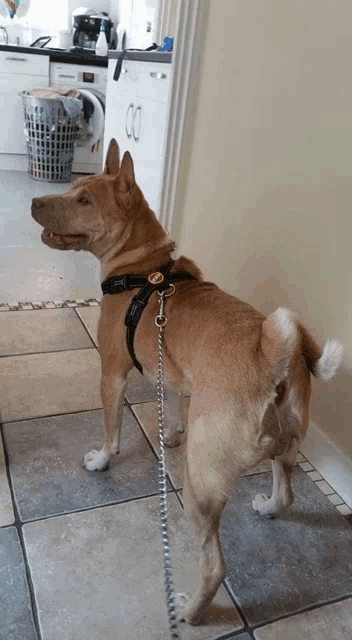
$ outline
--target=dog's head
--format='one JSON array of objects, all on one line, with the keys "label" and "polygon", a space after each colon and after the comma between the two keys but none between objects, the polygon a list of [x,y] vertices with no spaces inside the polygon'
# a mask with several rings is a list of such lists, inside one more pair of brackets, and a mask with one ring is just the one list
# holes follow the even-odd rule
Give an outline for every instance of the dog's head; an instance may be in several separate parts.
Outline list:
[{"label": "dog's head", "polygon": [[147,205],[140,190],[136,184],[132,159],[129,153],[125,152],[120,167],[119,150],[117,143],[113,138],[110,143],[107,155],[104,171],[99,174],[78,179],[72,185],[68,192],[60,195],[51,195],[32,199],[32,217],[45,228],[42,234],[42,241],[50,247],[65,250],[69,249],[90,251],[100,258],[107,246],[119,243],[124,235],[129,224],[136,216],[142,204]]}]

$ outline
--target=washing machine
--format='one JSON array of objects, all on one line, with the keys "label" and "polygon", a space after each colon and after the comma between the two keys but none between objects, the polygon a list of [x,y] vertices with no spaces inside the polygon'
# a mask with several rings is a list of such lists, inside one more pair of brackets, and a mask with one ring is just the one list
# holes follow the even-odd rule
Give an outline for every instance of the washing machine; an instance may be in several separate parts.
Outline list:
[{"label": "washing machine", "polygon": [[78,173],[96,173],[102,171],[103,161],[103,140],[105,113],[107,78],[108,73],[105,67],[65,63],[53,62],[50,65],[50,86],[71,86],[78,90],[87,103],[89,116],[88,123],[93,133],[92,137],[82,146],[76,148],[75,151],[73,165],[73,172]]}]

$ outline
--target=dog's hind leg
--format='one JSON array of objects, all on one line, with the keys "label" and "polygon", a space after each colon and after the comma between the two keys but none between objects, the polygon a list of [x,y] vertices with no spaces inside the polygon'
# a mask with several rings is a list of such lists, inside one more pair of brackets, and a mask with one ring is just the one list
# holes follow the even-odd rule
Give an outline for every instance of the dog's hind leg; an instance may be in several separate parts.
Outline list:
[{"label": "dog's hind leg", "polygon": [[184,395],[168,389],[167,394],[166,410],[167,422],[164,437],[165,444],[169,447],[175,447],[179,445],[181,441],[181,435],[185,430],[184,408],[185,402]]},{"label": "dog's hind leg", "polygon": [[199,588],[192,598],[187,599],[183,606],[178,611],[178,619],[194,625],[199,623],[204,609],[212,600],[226,575],[224,556],[220,547],[219,532],[220,519],[227,500],[218,470],[211,462],[211,451],[201,449],[198,440],[190,443],[188,438],[187,460],[185,464],[184,497],[185,511],[195,526],[199,541],[200,549],[200,584]]},{"label": "dog's hind leg", "polygon": [[92,471],[104,471],[108,466],[113,455],[119,452],[121,430],[123,413],[124,399],[124,393],[126,385],[126,379],[121,378],[121,373],[110,372],[102,375],[101,386],[101,394],[104,412],[104,423],[105,427],[103,448],[100,451],[94,450],[88,453],[84,457],[84,465],[87,470]]},{"label": "dog's hind leg", "polygon": [[293,503],[294,497],[291,485],[291,476],[296,457],[299,447],[299,439],[293,435],[288,451],[284,454],[272,460],[273,482],[273,487],[272,494],[270,498],[265,494],[257,494],[252,502],[253,509],[257,511],[260,515],[264,515],[269,517],[281,511]]}]

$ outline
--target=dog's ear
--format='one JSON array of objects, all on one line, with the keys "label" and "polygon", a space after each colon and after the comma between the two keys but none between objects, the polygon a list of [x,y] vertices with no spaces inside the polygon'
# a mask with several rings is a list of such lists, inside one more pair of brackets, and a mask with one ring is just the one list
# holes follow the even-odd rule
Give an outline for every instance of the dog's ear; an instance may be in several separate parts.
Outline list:
[{"label": "dog's ear", "polygon": [[120,168],[120,157],[119,148],[117,142],[113,137],[109,143],[104,170],[104,173],[110,175],[118,175]]},{"label": "dog's ear", "polygon": [[135,183],[135,179],[133,161],[130,154],[127,150],[124,154],[121,164],[120,172],[118,178],[118,188],[119,192],[125,193],[130,192]]}]

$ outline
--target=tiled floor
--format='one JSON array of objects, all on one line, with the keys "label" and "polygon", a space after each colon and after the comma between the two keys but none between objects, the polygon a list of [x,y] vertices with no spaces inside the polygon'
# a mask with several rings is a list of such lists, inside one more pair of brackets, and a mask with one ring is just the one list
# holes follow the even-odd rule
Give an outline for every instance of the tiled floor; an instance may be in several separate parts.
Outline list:
[{"label": "tiled floor", "polygon": [[[121,451],[105,473],[88,473],[82,466],[83,454],[102,443],[102,412],[99,391],[99,356],[96,344],[96,327],[99,311],[97,286],[89,289],[89,279],[96,267],[82,258],[79,264],[66,253],[49,251],[36,238],[39,229],[27,218],[30,196],[63,187],[31,184],[27,176],[22,177],[23,191],[16,190],[18,176],[5,171],[6,194],[11,192],[12,204],[3,199],[12,237],[7,236],[7,249],[1,255],[3,289],[0,310],[0,403],[2,422],[0,444],[0,640],[165,640],[169,638],[162,573],[162,549],[158,516],[156,392],[137,371],[131,372],[126,397]],[[262,519],[251,510],[251,499],[256,492],[270,490],[271,472],[266,464],[240,480],[237,492],[226,508],[220,533],[227,564],[227,578],[199,627],[181,626],[181,640],[297,640],[349,640],[352,636],[352,530],[350,509],[301,454],[292,479],[297,500],[290,510],[274,519]],[[166,453],[169,476],[169,525],[176,590],[192,591],[198,581],[198,555],[193,534],[182,511],[183,445]],[[50,267],[54,264],[61,276],[50,279]],[[46,270],[42,280],[38,270],[38,259]],[[5,207],[14,211],[13,226]],[[22,240],[15,231],[24,223]],[[13,304],[19,301],[38,304]]]},{"label": "tiled floor", "polygon": [[[81,465],[84,453],[100,445],[102,437],[102,413],[99,392],[99,357],[96,345],[96,325],[100,307],[80,304],[72,308],[17,310],[0,312],[0,395],[4,452],[0,446],[0,589],[3,612],[0,624],[0,638],[8,640],[41,640],[164,639],[169,638],[162,575],[162,552],[158,515],[156,397],[154,388],[136,371],[130,373],[125,406],[121,453],[113,461],[107,473],[89,473]],[[181,639],[256,638],[260,640],[295,638],[323,640],[351,638],[352,628],[352,526],[332,502],[342,503],[332,490],[318,484],[324,482],[301,455],[293,477],[296,501],[291,510],[273,520],[259,518],[251,509],[251,499],[257,491],[268,491],[272,477],[267,464],[241,479],[237,493],[226,508],[220,532],[228,570],[226,581],[199,627],[181,626]],[[182,511],[183,446],[168,451],[169,489],[169,523],[176,590],[193,591],[198,575],[198,556],[195,539]]]}]

